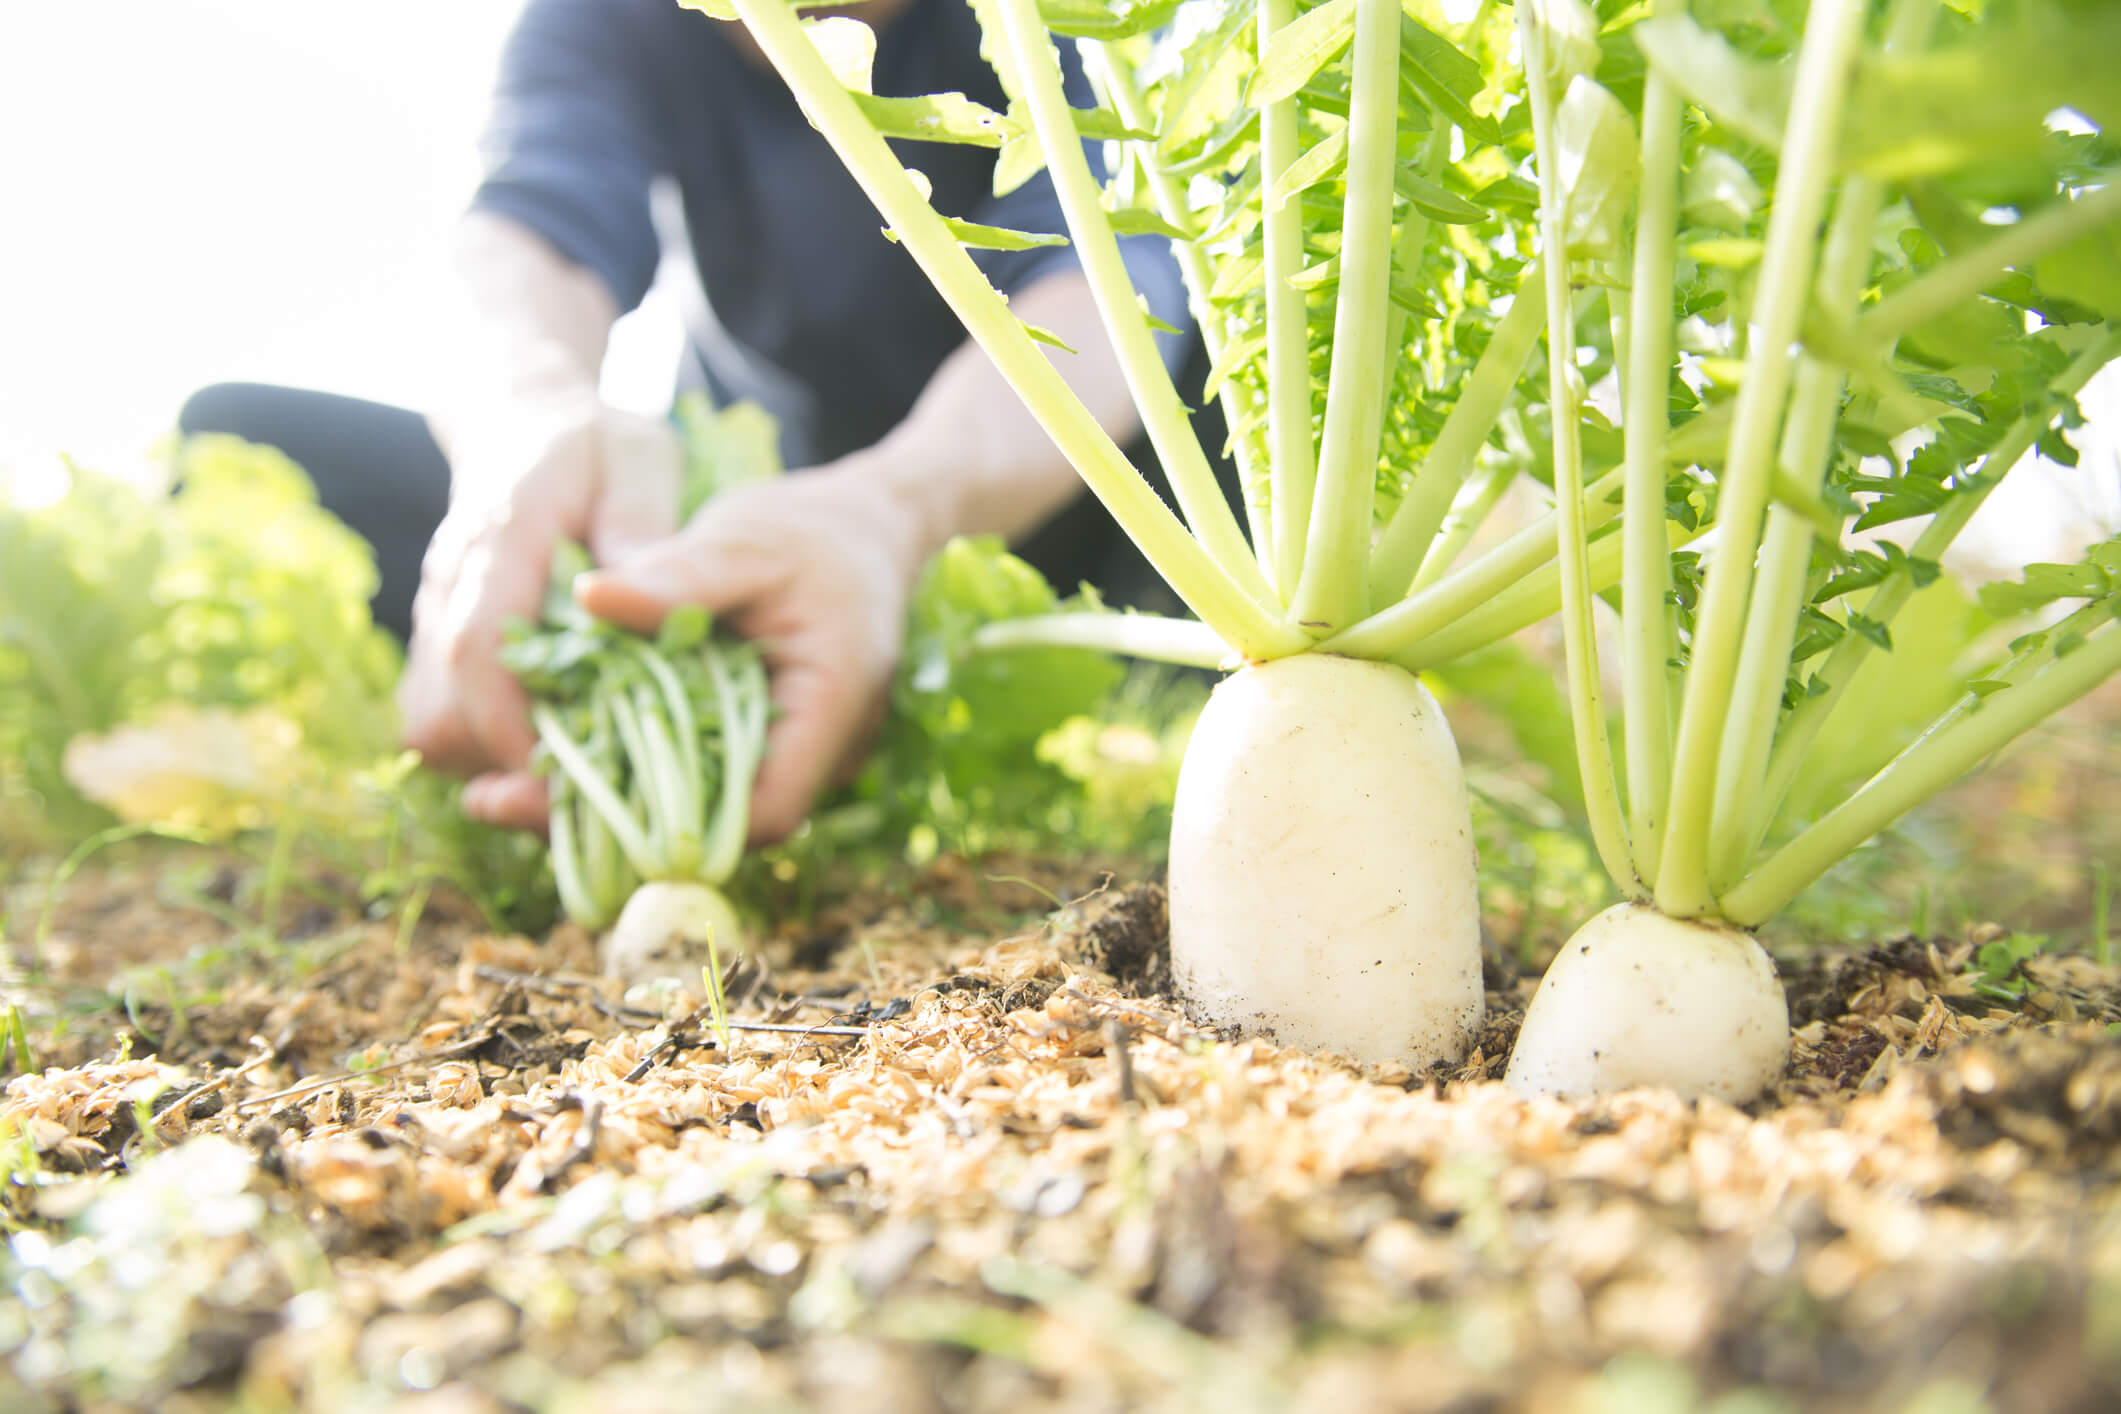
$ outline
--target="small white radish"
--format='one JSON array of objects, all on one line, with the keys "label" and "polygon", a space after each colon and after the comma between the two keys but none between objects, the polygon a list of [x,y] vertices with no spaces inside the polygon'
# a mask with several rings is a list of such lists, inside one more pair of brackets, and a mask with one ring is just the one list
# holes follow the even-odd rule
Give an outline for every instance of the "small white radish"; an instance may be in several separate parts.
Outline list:
[{"label": "small white radish", "polygon": [[1174,979],[1196,1017],[1301,1048],[1331,1050],[1365,1062],[1395,1060],[1415,1067],[1462,1058],[1484,1014],[1475,865],[1468,798],[1456,746],[1439,706],[1412,674],[1390,665],[1310,652],[1242,670],[1218,686],[1194,729],[1180,772],[1173,818],[1169,883]]},{"label": "small white radish", "polygon": [[663,881],[644,883],[633,892],[610,931],[599,941],[600,964],[605,975],[630,984],[670,979],[696,984],[709,958],[709,937],[721,957],[739,957],[747,946],[745,928],[733,907],[718,890],[697,882]]},{"label": "small white radish", "polygon": [[1739,1104],[1773,1086],[1785,1067],[1789,1043],[1788,1005],[1772,961],[1750,934],[1728,925],[1670,918],[1648,904],[1624,903],[1605,910],[1580,928],[1549,968],[1530,1005],[1505,1078],[1519,1094],[1582,1098],[1643,1086],[1666,1087],[1688,1098],[1709,1097]]}]

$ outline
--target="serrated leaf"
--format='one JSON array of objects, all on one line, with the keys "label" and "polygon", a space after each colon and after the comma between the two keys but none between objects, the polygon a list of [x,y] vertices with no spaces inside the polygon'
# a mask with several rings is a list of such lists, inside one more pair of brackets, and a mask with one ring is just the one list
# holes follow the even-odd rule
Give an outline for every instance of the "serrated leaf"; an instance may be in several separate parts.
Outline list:
[{"label": "serrated leaf", "polygon": [[2099,565],[2090,561],[2073,565],[2038,563],[2026,566],[2022,581],[1992,583],[1981,588],[1979,599],[1983,609],[2000,617],[2012,617],[2032,612],[2058,600],[2102,597],[2115,591],[2114,575]]},{"label": "serrated leaf", "polygon": [[1168,221],[1158,212],[1142,207],[1128,207],[1108,213],[1111,226],[1117,236],[1158,236],[1175,240],[1191,240],[1191,234]]},{"label": "serrated leaf", "polygon": [[1040,19],[1055,33],[1075,38],[1114,41],[1148,33],[1169,23],[1180,7],[1181,0],[1145,0],[1141,3],[1107,3],[1103,0],[1038,0]]},{"label": "serrated leaf", "polygon": [[1633,120],[1613,95],[1586,75],[1573,79],[1555,116],[1555,136],[1564,209],[1566,238],[1569,248],[1597,259],[1615,259],[1622,253],[1622,238],[1632,213],[1640,166]]},{"label": "serrated leaf", "polygon": [[803,20],[804,30],[837,81],[851,92],[866,95],[873,93],[873,68],[876,51],[876,33],[865,23],[848,15]]},{"label": "serrated leaf", "polygon": [[1019,318],[1018,322],[1029,337],[1035,341],[1061,350],[1073,355],[1077,350],[1052,331],[1029,321]]},{"label": "serrated leaf", "polygon": [[886,137],[997,148],[1017,133],[1009,119],[960,93],[952,92],[916,97],[879,97],[864,93],[853,93],[856,104],[878,131]]},{"label": "serrated leaf", "polygon": [[1409,164],[1401,164],[1395,172],[1395,191],[1415,208],[1440,223],[1462,225],[1477,224],[1488,219],[1491,213],[1485,208],[1430,180]]},{"label": "serrated leaf", "polygon": [[1264,252],[1261,246],[1255,245],[1223,262],[1207,296],[1210,302],[1221,303],[1232,301],[1261,286],[1264,267]]},{"label": "serrated leaf", "polygon": [[1637,23],[1630,32],[1652,68],[1718,122],[1764,149],[1778,152],[1793,87],[1792,68],[1744,56],[1723,37],[1684,15],[1656,16]]},{"label": "serrated leaf", "polygon": [[1349,146],[1349,131],[1342,127],[1309,147],[1279,176],[1266,195],[1266,210],[1270,213],[1277,211],[1294,195],[1337,174],[1345,168]]},{"label": "serrated leaf", "polygon": [[1412,89],[1429,108],[1457,124],[1474,142],[1492,144],[1502,141],[1502,130],[1493,120],[1474,111],[1470,105],[1486,85],[1480,64],[1441,36],[1402,12],[1400,77],[1403,85]]},{"label": "serrated leaf", "polygon": [[1325,4],[1304,13],[1272,34],[1245,90],[1245,103],[1258,108],[1295,94],[1326,65],[1334,61],[1352,42],[1355,24],[1355,0],[1330,0]]},{"label": "serrated leaf", "polygon": [[960,243],[970,248],[1012,252],[1038,248],[1068,245],[1068,238],[1062,234],[1028,232],[982,224],[951,217],[943,217],[944,223]]}]

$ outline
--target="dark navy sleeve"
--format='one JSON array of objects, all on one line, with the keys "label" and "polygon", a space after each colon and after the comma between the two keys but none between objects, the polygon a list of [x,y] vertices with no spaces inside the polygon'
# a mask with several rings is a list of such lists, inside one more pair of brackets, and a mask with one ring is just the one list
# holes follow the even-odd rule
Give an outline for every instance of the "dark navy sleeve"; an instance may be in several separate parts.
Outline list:
[{"label": "dark navy sleeve", "polygon": [[[1119,248],[1135,289],[1143,296],[1151,314],[1180,331],[1191,331],[1192,321],[1180,270],[1169,240],[1154,236],[1122,237]],[[1043,170],[1014,191],[991,200],[970,218],[984,224],[1034,232],[1066,233],[1066,223],[1049,173]],[[1060,246],[1013,252],[972,251],[973,256],[1000,292],[1013,295],[1055,272],[1080,269],[1080,259],[1072,247]],[[1073,42],[1058,44],[1067,94],[1072,105],[1086,109],[1097,104]],[[1174,371],[1187,352],[1185,336],[1158,335],[1159,351]],[[1093,172],[1102,182],[1106,175],[1102,142],[1083,144]]]},{"label": "dark navy sleeve", "polygon": [[482,142],[484,177],[472,201],[473,209],[512,218],[540,234],[564,256],[601,276],[623,312],[638,305],[653,279],[659,254],[649,197],[652,181],[668,166],[653,114],[653,24],[663,10],[689,19],[672,0],[652,0],[654,14],[631,0],[530,0],[504,49],[490,118]]}]

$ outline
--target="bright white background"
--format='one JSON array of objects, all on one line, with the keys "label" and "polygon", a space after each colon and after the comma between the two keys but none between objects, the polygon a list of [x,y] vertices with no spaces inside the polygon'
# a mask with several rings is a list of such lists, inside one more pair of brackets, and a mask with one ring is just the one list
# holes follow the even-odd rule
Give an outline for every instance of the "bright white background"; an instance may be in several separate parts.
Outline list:
[{"label": "bright white background", "polygon": [[[476,139],[499,47],[521,0],[104,0],[95,4],[6,0],[0,4],[0,464],[37,466],[61,451],[114,471],[137,463],[194,388],[226,378],[282,382],[421,406],[444,375],[448,231],[477,181]],[[661,393],[661,369],[641,373],[666,336],[634,334],[618,372]]]},{"label": "bright white background", "polygon": [[[0,0],[0,470],[39,471],[60,451],[113,471],[137,464],[193,388],[225,378],[285,382],[420,406],[445,375],[446,235],[476,180],[476,136],[499,45],[521,0],[99,0]],[[2010,504],[1992,508],[1976,547],[1990,557],[2051,555],[2121,527],[2121,467],[2110,428],[2121,419],[2121,377],[2108,376],[2088,398],[2110,430],[2084,442],[2084,466],[2072,473],[2014,479]],[[663,395],[676,327],[666,308],[651,307],[617,338],[606,388],[629,406],[651,406]]]}]

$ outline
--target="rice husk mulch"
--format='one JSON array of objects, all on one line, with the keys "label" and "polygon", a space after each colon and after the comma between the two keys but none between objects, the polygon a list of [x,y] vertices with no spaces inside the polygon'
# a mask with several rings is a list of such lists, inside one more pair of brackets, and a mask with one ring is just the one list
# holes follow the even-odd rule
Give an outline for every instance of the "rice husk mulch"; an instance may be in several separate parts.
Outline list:
[{"label": "rice husk mulch", "polygon": [[[11,1160],[0,1407],[15,1409],[660,1409],[1071,1410],[2102,1410],[2121,1406],[2121,977],[2080,958],[2030,958],[2001,1006],[1969,974],[1979,934],[1787,967],[1796,1045],[1778,1092],[1745,1109],[1642,1091],[1584,1104],[1518,1100],[1498,1079],[1533,980],[1491,957],[1488,1026],[1465,1064],[1427,1075],[1354,1064],[1197,1029],[1171,1001],[1162,890],[1025,861],[981,869],[945,858],[912,895],[853,898],[781,931],[726,976],[733,1030],[721,1035],[697,988],[620,992],[596,977],[590,940],[566,928],[544,943],[489,935],[439,902],[401,951],[389,923],[346,925],[298,978],[264,964],[179,1013],[151,987],[133,988],[132,1020],[39,1027],[42,1070],[9,1081],[0,1105]],[[11,987],[31,1012],[102,976],[186,947],[174,909],[88,891],[60,914],[40,981]],[[1010,874],[1075,898],[1056,911]]]}]

